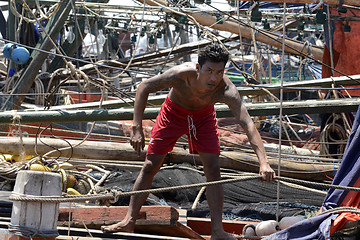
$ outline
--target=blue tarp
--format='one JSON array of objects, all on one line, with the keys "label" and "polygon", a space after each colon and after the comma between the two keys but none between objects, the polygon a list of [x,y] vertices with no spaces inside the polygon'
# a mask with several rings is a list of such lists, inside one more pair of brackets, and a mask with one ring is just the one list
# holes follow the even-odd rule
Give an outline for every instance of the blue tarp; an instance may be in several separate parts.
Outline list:
[{"label": "blue tarp", "polygon": [[[360,176],[360,153],[359,149],[360,143],[360,113],[359,108],[356,115],[343,157],[341,164],[331,184],[345,186],[353,186]],[[331,220],[334,220],[338,214],[328,214],[326,215],[321,215],[304,220],[286,229],[264,238],[266,240],[308,240],[316,239],[323,240],[330,237]],[[335,189],[330,189],[327,194],[322,205],[322,211],[335,208],[340,206],[342,202],[349,192],[347,191]]]},{"label": "blue tarp", "polygon": [[309,64],[307,66],[310,72],[314,75],[315,79],[321,79],[322,77],[322,65],[318,63],[314,63],[316,62]]}]

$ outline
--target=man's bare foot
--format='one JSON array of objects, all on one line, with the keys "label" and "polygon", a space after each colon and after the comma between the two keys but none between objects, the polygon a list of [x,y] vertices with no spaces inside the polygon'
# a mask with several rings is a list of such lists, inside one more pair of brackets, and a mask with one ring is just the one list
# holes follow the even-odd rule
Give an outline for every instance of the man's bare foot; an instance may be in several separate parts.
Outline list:
[{"label": "man's bare foot", "polygon": [[214,233],[211,235],[211,239],[209,240],[237,240],[237,238],[235,238],[232,234],[225,232],[221,232],[223,233]]},{"label": "man's bare foot", "polygon": [[106,226],[101,226],[101,230],[105,232],[111,233],[118,232],[125,232],[132,233],[134,232],[135,222],[127,222],[123,220],[123,221],[120,222],[112,225]]}]

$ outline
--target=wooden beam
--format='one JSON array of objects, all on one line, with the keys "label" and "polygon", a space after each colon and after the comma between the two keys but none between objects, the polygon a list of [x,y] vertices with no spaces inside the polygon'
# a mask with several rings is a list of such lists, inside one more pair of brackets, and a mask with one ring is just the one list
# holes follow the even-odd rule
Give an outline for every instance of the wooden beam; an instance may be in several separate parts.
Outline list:
[{"label": "wooden beam", "polygon": [[[251,28],[232,21],[224,21],[223,24],[216,24],[217,20],[216,17],[205,13],[189,13],[189,15],[193,16],[199,23],[205,26],[210,26],[217,30],[230,32],[236,34],[240,32],[243,38],[252,39],[251,32]],[[321,61],[323,54],[323,49],[317,46],[305,47],[303,43],[289,38],[285,38],[285,51],[296,55],[300,55],[304,56],[311,52],[313,55],[314,59]],[[261,30],[263,31],[256,31],[255,40],[267,44],[279,49],[282,49],[282,37],[269,31]]]},{"label": "wooden beam", "polygon": [[[67,139],[66,142],[61,139],[47,138],[41,138],[41,141],[37,140],[36,149],[36,154],[34,149],[35,143],[35,138],[25,137],[20,144],[18,137],[0,137],[0,151],[4,153],[18,155],[20,150],[24,149],[26,155],[43,155],[48,152],[57,149],[68,148],[61,150],[61,157],[67,158],[67,157],[83,159],[112,160],[126,161],[130,162],[135,161],[144,161],[146,153],[146,148],[142,151],[139,157],[129,143],[122,143],[98,141],[86,141],[80,144],[80,140],[73,140]],[[332,176],[336,171],[332,162],[328,163],[322,162],[317,163],[302,161],[295,161],[291,159],[283,158],[281,164],[281,176],[292,177],[300,179],[313,180],[327,180],[323,171]],[[242,171],[258,173],[259,165],[256,155],[253,153],[244,153],[241,151],[221,151],[220,160],[220,167]],[[169,163],[179,163],[188,162],[192,164],[202,164],[198,155],[189,154],[187,150],[175,147],[173,151],[168,154],[165,161]],[[268,159],[272,168],[277,169],[278,163],[278,158],[268,155]],[[60,152],[56,151],[49,156],[57,157]],[[77,146],[70,149],[69,146]],[[19,147],[21,143],[22,148]]]},{"label": "wooden beam", "polygon": [[[33,51],[30,59],[30,63],[17,81],[16,87],[12,90],[11,94],[15,94],[8,98],[4,109],[15,109],[19,108],[19,107],[26,96],[27,95],[23,94],[28,92],[34,82],[35,78],[37,74],[48,54],[42,51]],[[65,0],[61,2],[61,7],[59,10],[49,21],[45,28],[45,29],[53,41],[55,41],[69,14],[72,8],[71,0]],[[53,46],[51,41],[44,32],[35,48],[40,49],[45,51],[49,51]]]}]

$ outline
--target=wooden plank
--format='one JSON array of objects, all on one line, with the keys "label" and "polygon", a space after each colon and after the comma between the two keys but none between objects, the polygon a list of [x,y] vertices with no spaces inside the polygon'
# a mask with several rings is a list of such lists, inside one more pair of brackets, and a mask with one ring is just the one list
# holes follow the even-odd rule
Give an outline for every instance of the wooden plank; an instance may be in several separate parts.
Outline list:
[{"label": "wooden plank", "polygon": [[[89,230],[76,228],[70,228],[71,235],[67,237],[68,227],[58,227],[59,232],[63,233],[62,235],[55,237],[40,238],[36,237],[31,239],[34,240],[92,240],[150,240],[191,240],[192,238],[173,237],[169,236],[152,235],[148,234],[128,233],[114,233],[110,234],[108,233],[104,233],[99,230],[87,229]],[[20,237],[10,233],[7,228],[0,228],[0,240],[29,240],[29,238]],[[90,231],[90,233],[93,237],[88,236]]]},{"label": "wooden plank", "polygon": [[[72,208],[69,211],[69,208],[60,208],[59,212],[59,216],[58,220],[60,225],[67,226],[69,218],[69,213],[73,226],[82,226],[83,222],[90,227],[99,227],[102,225],[107,225],[116,223],[120,220],[124,218],[127,212],[128,207],[122,206],[112,206],[110,207],[77,207],[76,209]],[[143,206],[140,211],[139,216],[137,221],[137,225],[150,225],[154,224],[161,225],[176,225],[178,218],[178,213],[175,208],[168,206]]]},{"label": "wooden plank", "polygon": [[[211,233],[211,220],[207,218],[188,217],[187,220],[187,225],[192,229],[202,235],[210,235]],[[242,231],[244,226],[248,224],[253,224],[258,222],[250,221],[245,221],[227,220],[223,220],[222,222],[225,231],[233,234],[242,235]]]},{"label": "wooden plank", "polygon": [[[58,139],[42,138],[41,141],[37,141],[37,154],[41,155],[46,153],[54,148],[58,149],[70,146],[77,146],[76,148],[61,151],[61,156],[65,158],[68,157],[84,159],[98,159],[113,160],[142,161],[145,159],[146,147],[142,152],[140,157],[137,154],[128,143],[101,142],[95,141],[86,141],[79,146],[76,145],[81,141],[71,140],[67,140],[68,143]],[[328,175],[333,176],[336,171],[332,163],[317,163],[302,161],[294,161],[283,158],[281,164],[281,175],[300,179],[313,180],[327,180],[326,176],[324,172]],[[220,166],[225,168],[250,172],[258,173],[258,161],[255,154],[248,153],[244,153],[240,151],[222,151],[220,157]],[[202,165],[198,155],[189,154],[188,151],[181,148],[173,148],[175,149],[166,156],[166,161],[170,163],[180,163],[187,162]],[[19,154],[19,142],[18,138],[4,137],[0,137],[0,152],[12,154]],[[23,138],[22,144],[25,150],[25,155],[35,155],[34,148],[35,142],[34,138]],[[270,164],[276,170],[279,162],[277,157],[267,156]],[[53,156],[57,156],[57,151]]]},{"label": "wooden plank", "polygon": [[[135,231],[137,233],[148,233],[179,237],[188,237],[196,239],[203,239],[200,235],[190,229],[177,221],[179,216],[179,214],[175,208],[168,206],[143,206],[140,211],[139,216],[136,222]],[[82,227],[84,223],[88,228],[98,229],[103,225],[108,225],[116,223],[125,217],[128,207],[122,206],[113,206],[109,207],[77,207],[76,209],[62,208],[60,210],[58,225],[68,226],[69,214],[71,219],[70,226],[75,227]]]},{"label": "wooden plank", "polygon": [[[93,240],[93,238],[86,237],[84,236],[89,236],[88,232],[90,232],[91,233],[93,237],[103,240],[113,239],[140,240],[153,240],[157,239],[162,240],[189,240],[194,238],[188,238],[167,236],[161,235],[156,235],[133,233],[126,233],[122,232],[116,233],[105,233],[99,230],[89,229],[90,230],[75,228],[70,228],[71,232],[71,235],[69,239],[65,236],[59,236],[58,235],[57,240],[68,240],[81,239],[81,238],[78,237],[83,237],[82,239],[85,240]],[[58,227],[58,231],[63,235],[67,234],[68,228],[66,227]]]}]

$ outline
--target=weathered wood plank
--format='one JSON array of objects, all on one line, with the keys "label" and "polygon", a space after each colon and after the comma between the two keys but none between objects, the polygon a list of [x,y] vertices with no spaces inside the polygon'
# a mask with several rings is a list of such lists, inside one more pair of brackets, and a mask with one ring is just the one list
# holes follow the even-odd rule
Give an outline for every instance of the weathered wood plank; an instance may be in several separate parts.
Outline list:
[{"label": "weathered wood plank", "polygon": [[[139,157],[129,143],[102,142],[96,141],[87,141],[74,148],[61,151],[61,157],[69,157],[83,159],[125,160],[129,161],[144,161],[146,153],[146,147]],[[281,164],[281,176],[285,176],[310,180],[326,180],[326,176],[322,173],[321,169],[331,176],[336,172],[332,162],[328,163],[317,163],[316,165],[311,162],[299,161],[294,161],[283,158]],[[220,157],[220,165],[225,168],[258,173],[258,161],[255,154],[238,152],[239,151],[222,151]],[[42,155],[54,149],[60,149],[66,147],[77,145],[80,141],[72,140],[67,140],[67,142],[61,140],[46,138],[42,138],[41,141],[37,141],[37,154]],[[202,164],[198,155],[189,154],[186,150],[179,148],[175,148],[166,158],[166,162],[175,163],[187,162],[191,163]],[[18,138],[13,137],[0,137],[0,152],[12,154],[19,154],[19,142]],[[34,138],[23,138],[22,144],[25,150],[26,155],[35,155],[34,147],[35,143]],[[269,156],[268,157],[270,164],[274,169],[277,169],[278,163],[278,158]],[[50,156],[58,156],[59,152],[55,152]]]}]

